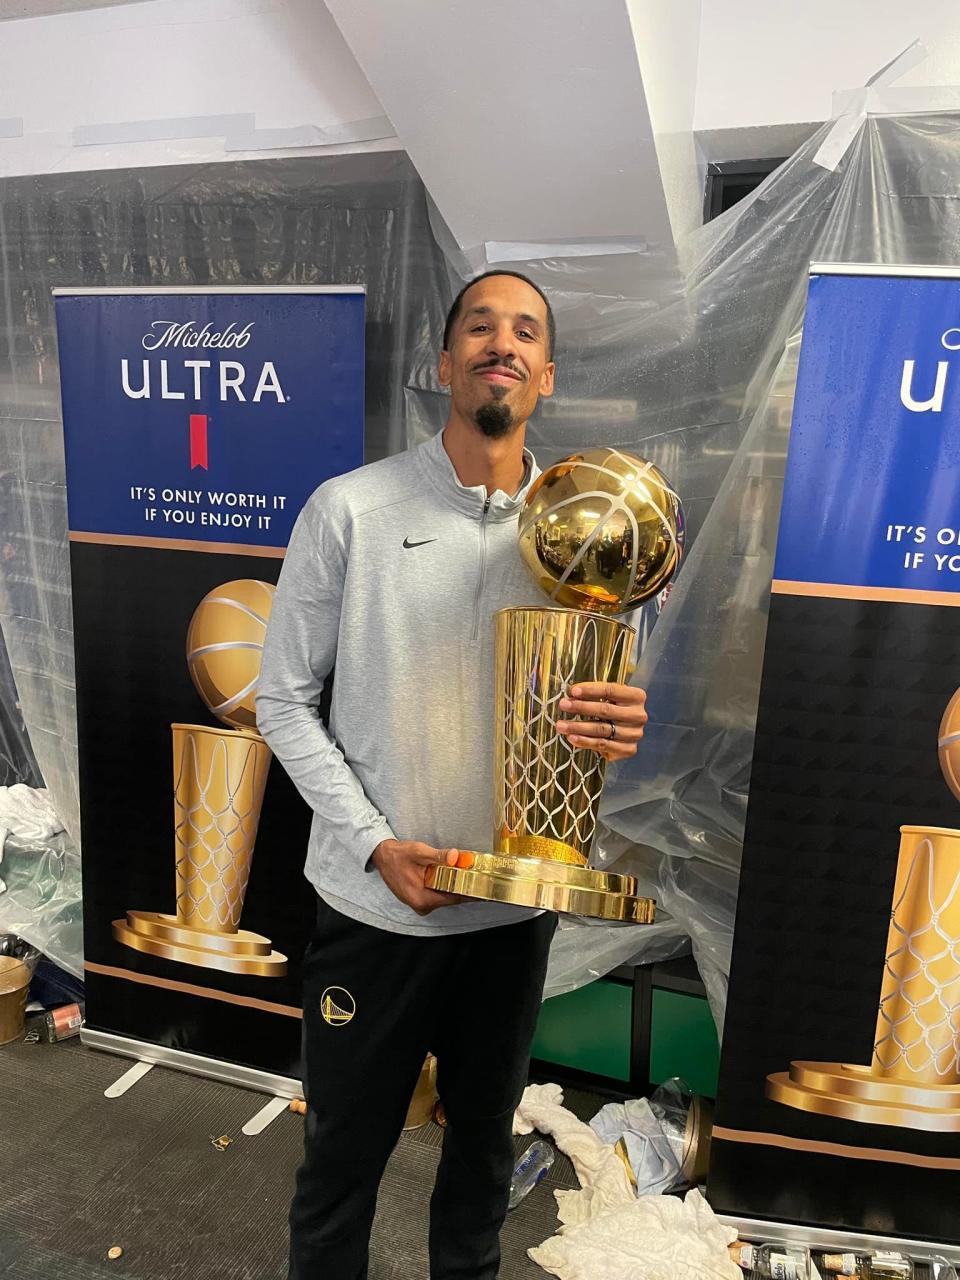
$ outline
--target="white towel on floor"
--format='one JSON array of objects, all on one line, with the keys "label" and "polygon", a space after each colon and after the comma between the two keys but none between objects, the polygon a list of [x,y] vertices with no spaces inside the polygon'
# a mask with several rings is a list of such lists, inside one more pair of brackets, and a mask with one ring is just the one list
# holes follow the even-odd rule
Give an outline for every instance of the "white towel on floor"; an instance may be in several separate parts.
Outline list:
[{"label": "white towel on floor", "polygon": [[720,1222],[698,1191],[692,1189],[684,1199],[654,1195],[635,1197],[622,1163],[613,1147],[601,1141],[597,1134],[562,1105],[562,1092],[558,1085],[530,1085],[525,1091],[514,1121],[515,1132],[524,1133],[536,1129],[553,1137],[559,1149],[570,1157],[582,1189],[555,1191],[561,1225],[559,1233],[528,1253],[535,1262],[561,1280],[742,1280],[742,1272],[730,1258],[726,1246],[736,1238],[736,1231]]}]

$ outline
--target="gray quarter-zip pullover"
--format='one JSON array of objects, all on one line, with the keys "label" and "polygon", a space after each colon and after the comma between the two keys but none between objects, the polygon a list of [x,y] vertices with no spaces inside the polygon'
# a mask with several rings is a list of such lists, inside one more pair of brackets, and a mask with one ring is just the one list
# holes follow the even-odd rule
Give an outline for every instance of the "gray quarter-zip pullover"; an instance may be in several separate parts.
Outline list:
[{"label": "gray quarter-zip pullover", "polygon": [[[515,496],[461,485],[439,435],[424,445],[327,481],[309,499],[296,523],[282,570],[265,644],[257,703],[259,729],[314,813],[304,874],[332,907],[355,919],[391,931],[424,935],[462,932],[509,923],[533,913],[524,909],[477,901],[444,907],[423,918],[395,897],[368,861],[378,842],[388,838],[420,840],[438,848],[490,851],[493,832],[493,613],[503,607],[547,603],[522,564],[517,547],[517,521],[524,497],[539,470],[528,452],[525,484]],[[335,664],[329,735],[318,718],[319,695]]]}]

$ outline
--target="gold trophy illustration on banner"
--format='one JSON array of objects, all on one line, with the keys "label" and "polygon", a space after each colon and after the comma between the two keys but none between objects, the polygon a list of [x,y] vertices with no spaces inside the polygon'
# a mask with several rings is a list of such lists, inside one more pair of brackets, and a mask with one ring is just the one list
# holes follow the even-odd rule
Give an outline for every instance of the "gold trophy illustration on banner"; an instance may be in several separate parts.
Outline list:
[{"label": "gold trophy illustration on banner", "polygon": [[286,973],[287,957],[272,949],[270,939],[239,928],[266,782],[272,754],[256,729],[255,700],[265,634],[275,588],[267,582],[246,579],[228,582],[207,593],[194,612],[187,631],[187,662],[195,687],[209,710],[231,729],[185,724],[172,724],[173,753],[176,915],[128,910],[125,919],[112,922],[114,938],[133,949],[162,958],[238,974],[280,977]]},{"label": "gold trophy illustration on banner", "polygon": [[428,886],[462,895],[634,923],[652,923],[656,906],[651,899],[636,896],[636,878],[588,867],[607,761],[593,751],[573,747],[556,729],[560,701],[574,684],[591,681],[621,682],[626,678],[636,631],[609,615],[633,610],[667,585],[681,559],[684,534],[682,507],[669,482],[651,462],[612,448],[595,448],[570,456],[544,472],[530,489],[518,528],[522,559],[550,600],[563,607],[524,607],[501,610],[495,617],[495,815],[493,852],[462,852],[457,865],[432,868],[427,877]]},{"label": "gold trophy illustration on banner", "polygon": [[[871,1066],[793,1061],[789,1071],[769,1075],[765,1092],[771,1099],[806,1111],[863,1122],[939,1132],[960,1132],[960,830],[918,826],[902,826],[886,953],[884,960]],[[939,730],[938,752],[941,768],[950,790],[960,800],[960,693],[957,689],[946,708]]]}]

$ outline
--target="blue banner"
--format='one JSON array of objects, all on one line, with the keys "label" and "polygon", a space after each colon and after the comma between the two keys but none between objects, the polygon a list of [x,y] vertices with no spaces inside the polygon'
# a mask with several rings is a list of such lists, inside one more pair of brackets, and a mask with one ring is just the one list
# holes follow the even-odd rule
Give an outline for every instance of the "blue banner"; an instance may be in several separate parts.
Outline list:
[{"label": "blue banner", "polygon": [[361,288],[62,290],[56,295],[71,565],[83,858],[85,1042],[106,1049],[141,1044],[190,1069],[198,1059],[219,1059],[231,1079],[296,1093],[300,1071],[301,960],[314,923],[315,902],[302,877],[311,813],[256,731],[255,700],[261,654],[275,588],[292,527],[306,499],[322,481],[362,465],[364,433],[364,295]]},{"label": "blue banner", "polygon": [[791,582],[953,592],[960,587],[960,279],[813,273],[810,280],[774,578]]},{"label": "blue banner", "polygon": [[934,1249],[960,1245],[960,1152],[960,693],[956,660],[960,639],[960,269],[836,265],[811,270],[766,638],[749,791],[708,1192],[713,1209],[740,1218],[800,1222],[815,1243],[820,1227],[870,1236],[869,1246],[899,1250],[903,1238],[930,1241]]},{"label": "blue banner", "polygon": [[325,479],[363,464],[364,295],[360,288],[334,290],[62,292],[56,302],[71,535],[112,535],[122,539],[171,540],[283,548],[306,497]]}]

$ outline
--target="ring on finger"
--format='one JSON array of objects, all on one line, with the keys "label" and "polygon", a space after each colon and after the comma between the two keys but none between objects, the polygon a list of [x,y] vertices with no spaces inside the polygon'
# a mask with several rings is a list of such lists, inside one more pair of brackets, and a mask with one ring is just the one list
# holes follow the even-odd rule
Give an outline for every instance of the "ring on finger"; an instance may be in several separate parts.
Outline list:
[{"label": "ring on finger", "polygon": [[609,720],[607,722],[610,728],[610,732],[607,738],[612,741],[616,738],[616,727],[613,721]]}]

